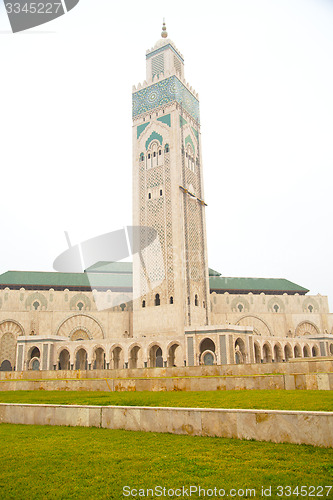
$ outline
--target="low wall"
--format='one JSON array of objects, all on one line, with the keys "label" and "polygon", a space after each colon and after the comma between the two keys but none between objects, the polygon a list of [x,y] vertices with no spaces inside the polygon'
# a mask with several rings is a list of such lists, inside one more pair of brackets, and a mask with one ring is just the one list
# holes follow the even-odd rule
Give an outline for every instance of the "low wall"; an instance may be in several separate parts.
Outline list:
[{"label": "low wall", "polygon": [[122,369],[116,370],[72,370],[68,371],[64,370],[42,371],[0,372],[0,380],[35,379],[65,379],[67,378],[72,379],[105,378],[109,379],[122,378],[141,378],[164,377],[187,377],[210,376],[244,376],[270,374],[296,374],[325,373],[333,372],[333,357],[303,359],[305,358],[296,359],[283,363],[247,364],[182,367]]},{"label": "low wall", "polygon": [[205,409],[177,408],[93,406],[29,405],[25,404],[0,404],[0,422],[14,424],[53,425],[96,427],[137,431],[143,431],[206,436],[212,436],[264,441],[271,441],[277,443],[285,442],[326,447],[333,447],[333,412],[321,412],[261,410]]},{"label": "low wall", "polygon": [[216,377],[212,376],[168,378],[164,377],[136,378],[121,378],[117,379],[107,378],[95,379],[87,378],[67,379],[17,380],[0,380],[0,391],[27,391],[31,390],[88,391],[204,391],[227,390],[270,390],[279,389],[294,390],[298,389],[307,390],[333,390],[333,373],[312,373],[310,374],[277,374],[246,376],[241,377],[233,376]]}]

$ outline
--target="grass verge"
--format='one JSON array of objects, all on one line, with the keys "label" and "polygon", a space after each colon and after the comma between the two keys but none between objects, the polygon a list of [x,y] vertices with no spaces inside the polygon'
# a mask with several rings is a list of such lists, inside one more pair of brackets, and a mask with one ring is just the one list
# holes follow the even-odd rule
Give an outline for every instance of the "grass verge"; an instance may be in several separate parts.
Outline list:
[{"label": "grass verge", "polygon": [[[272,488],[271,498],[278,498],[278,486],[323,486],[332,484],[332,450],[303,445],[279,444],[204,437],[196,437],[90,428],[76,428],[37,426],[28,426],[0,424],[1,451],[0,498],[7,499],[123,499],[123,486],[139,489],[154,488],[159,485],[168,489],[195,486],[203,488],[223,488],[228,494],[230,489],[256,489],[256,498],[261,496],[261,487]],[[240,498],[253,498],[253,493],[234,496]],[[200,498],[195,494],[190,498]]]},{"label": "grass verge", "polygon": [[313,411],[333,411],[333,391],[315,391],[299,390],[295,391],[277,390],[252,390],[250,391],[213,391],[191,392],[151,392],[147,391],[137,392],[104,392],[82,391],[12,391],[0,392],[0,403],[57,404],[98,405],[149,406],[188,407],[211,408],[229,408]]}]

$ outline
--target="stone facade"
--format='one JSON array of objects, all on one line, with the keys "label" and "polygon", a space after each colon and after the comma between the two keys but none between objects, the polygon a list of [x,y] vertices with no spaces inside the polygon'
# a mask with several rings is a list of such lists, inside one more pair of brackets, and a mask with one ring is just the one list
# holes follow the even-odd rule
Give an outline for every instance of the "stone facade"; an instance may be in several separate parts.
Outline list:
[{"label": "stone facade", "polygon": [[285,280],[257,280],[222,277],[208,268],[207,254],[199,105],[198,95],[184,79],[184,59],[172,41],[164,36],[146,55],[147,80],[133,89],[133,226],[153,229],[159,237],[147,246],[143,234],[139,232],[138,251],[134,256],[133,272],[123,272],[121,266],[113,272],[101,271],[102,265],[89,272],[89,277],[105,275],[104,285],[88,288],[85,274],[62,274],[60,282],[57,273],[4,273],[0,278],[0,365],[2,370],[72,370],[188,366],[219,364],[280,362],[295,358],[333,355],[333,316],[329,313],[327,297],[306,295],[307,290]]}]

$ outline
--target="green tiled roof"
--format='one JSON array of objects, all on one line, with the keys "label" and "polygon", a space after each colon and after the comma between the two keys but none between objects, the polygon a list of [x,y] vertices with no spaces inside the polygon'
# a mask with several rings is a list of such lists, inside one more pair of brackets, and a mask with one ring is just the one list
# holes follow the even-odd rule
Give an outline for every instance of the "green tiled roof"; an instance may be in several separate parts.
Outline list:
[{"label": "green tiled roof", "polygon": [[106,273],[127,274],[132,274],[133,270],[132,269],[132,262],[116,262],[100,261],[86,269],[85,272],[102,273]]},{"label": "green tiled roof", "polygon": [[[132,263],[128,262],[99,262],[90,267],[83,273],[44,272],[8,271],[0,275],[0,289],[5,287],[47,289],[51,288],[60,289],[80,289],[85,288],[88,290],[92,288],[100,289],[123,290],[131,291],[132,287]],[[219,293],[229,292],[230,293],[246,293],[250,292],[257,293],[275,293],[279,294],[286,293],[294,293],[304,294],[310,291],[285,279],[245,278],[241,278],[223,277],[216,271],[209,269],[209,276],[210,290]]]},{"label": "green tiled roof", "polygon": [[115,288],[126,289],[132,289],[132,274],[118,274],[95,272],[97,273],[72,273],[50,272],[31,272],[9,271],[0,276],[0,285],[3,289],[4,286],[18,286],[25,287],[60,288],[77,289],[84,288],[96,288],[111,289]]},{"label": "green tiled roof", "polygon": [[221,273],[218,272],[210,268],[209,269],[209,277],[214,276],[221,276]]},{"label": "green tiled roof", "polygon": [[211,291],[227,291],[231,293],[243,292],[249,292],[258,293],[263,292],[292,293],[306,294],[309,290],[289,281],[285,279],[267,278],[240,278],[211,276],[209,279],[210,287]]}]

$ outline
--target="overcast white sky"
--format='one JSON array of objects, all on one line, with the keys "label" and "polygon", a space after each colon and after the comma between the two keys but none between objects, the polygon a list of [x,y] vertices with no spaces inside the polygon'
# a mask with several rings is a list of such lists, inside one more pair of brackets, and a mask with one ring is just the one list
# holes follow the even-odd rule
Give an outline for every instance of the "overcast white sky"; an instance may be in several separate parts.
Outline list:
[{"label": "overcast white sky", "polygon": [[131,87],[145,79],[145,51],[153,46],[160,36],[162,19],[166,17],[169,36],[185,57],[185,77],[200,95],[203,158],[208,240],[209,265],[227,276],[284,277],[310,289],[313,294],[330,295],[331,310],[333,302],[332,241],[333,98],[333,0],[273,0],[139,1],[81,0],[78,6],[65,16],[29,32],[11,35],[3,6],[0,10],[1,78],[1,113],[0,117],[2,186],[0,200],[2,226],[0,270],[52,270],[53,259],[67,247],[63,231],[68,230],[73,243],[131,224],[131,162]]}]

